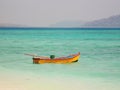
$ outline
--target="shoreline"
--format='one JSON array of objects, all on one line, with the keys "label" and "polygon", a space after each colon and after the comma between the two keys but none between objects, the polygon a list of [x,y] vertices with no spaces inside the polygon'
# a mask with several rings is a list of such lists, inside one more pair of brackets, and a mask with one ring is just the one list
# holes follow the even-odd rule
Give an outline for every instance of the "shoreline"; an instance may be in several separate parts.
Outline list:
[{"label": "shoreline", "polygon": [[101,80],[100,79],[86,78],[88,79],[83,78],[82,80],[82,78],[76,79],[78,78],[62,77],[58,77],[60,76],[54,77],[49,77],[41,75],[35,75],[31,73],[24,73],[12,71],[6,70],[4,70],[0,75],[0,90],[67,90],[67,89],[71,90],[75,89],[73,90],[119,90],[119,87],[120,83],[115,82],[117,83]]}]

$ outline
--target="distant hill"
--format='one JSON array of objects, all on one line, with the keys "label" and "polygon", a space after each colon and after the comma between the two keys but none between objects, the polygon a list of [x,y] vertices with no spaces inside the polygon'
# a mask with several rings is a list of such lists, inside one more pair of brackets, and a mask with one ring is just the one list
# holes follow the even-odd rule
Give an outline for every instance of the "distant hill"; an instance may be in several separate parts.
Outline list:
[{"label": "distant hill", "polygon": [[81,21],[62,21],[64,22],[60,22],[50,25],[50,27],[64,27],[62,28],[69,27],[82,27],[80,26],[84,25],[85,22]]},{"label": "distant hill", "polygon": [[51,25],[51,27],[73,27],[86,28],[120,28],[120,15],[115,15],[117,16],[113,16],[106,18],[97,20],[88,22],[85,22],[81,21],[83,22],[79,21],[72,21],[74,22],[70,21],[72,22],[67,21],[63,22],[59,22],[55,24]]},{"label": "distant hill", "polygon": [[89,27],[102,28],[120,28],[120,15],[115,15],[117,16],[110,16],[112,17],[102,19],[89,22],[88,22],[83,25],[83,27]]},{"label": "distant hill", "polygon": [[[115,15],[117,16],[113,16],[106,18],[101,19],[88,22],[80,21],[64,21],[53,24],[47,27],[56,28],[120,28],[120,15]],[[22,25],[14,24],[0,23],[0,29],[2,26],[2,28],[6,27],[4,28],[9,27],[16,27],[20,28],[23,27],[27,28],[29,26]]]},{"label": "distant hill", "polygon": [[1,29],[2,28],[7,27],[5,28],[10,27],[27,27],[23,25],[13,24],[1,23],[0,24]]}]

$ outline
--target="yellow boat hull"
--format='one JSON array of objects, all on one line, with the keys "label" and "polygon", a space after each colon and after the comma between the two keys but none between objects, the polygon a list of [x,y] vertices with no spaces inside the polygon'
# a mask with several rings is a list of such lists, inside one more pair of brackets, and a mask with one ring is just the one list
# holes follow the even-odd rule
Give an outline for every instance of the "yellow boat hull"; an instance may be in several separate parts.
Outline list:
[{"label": "yellow boat hull", "polygon": [[56,63],[61,64],[68,63],[77,62],[80,56],[80,53],[76,53],[78,54],[69,55],[69,57],[61,57],[53,59],[48,58],[34,57],[33,59],[33,63],[37,64],[50,63]]}]

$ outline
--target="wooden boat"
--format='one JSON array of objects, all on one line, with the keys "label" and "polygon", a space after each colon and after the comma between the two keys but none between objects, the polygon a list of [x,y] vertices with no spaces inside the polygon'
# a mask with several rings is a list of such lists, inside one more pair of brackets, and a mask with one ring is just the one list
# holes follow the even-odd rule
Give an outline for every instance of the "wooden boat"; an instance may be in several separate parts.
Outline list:
[{"label": "wooden boat", "polygon": [[33,63],[37,64],[50,63],[59,63],[57,64],[61,63],[60,64],[64,63],[68,63],[77,62],[80,56],[80,51],[79,53],[70,55],[65,57],[58,57],[53,59],[46,57],[35,57],[37,56],[33,57]]}]

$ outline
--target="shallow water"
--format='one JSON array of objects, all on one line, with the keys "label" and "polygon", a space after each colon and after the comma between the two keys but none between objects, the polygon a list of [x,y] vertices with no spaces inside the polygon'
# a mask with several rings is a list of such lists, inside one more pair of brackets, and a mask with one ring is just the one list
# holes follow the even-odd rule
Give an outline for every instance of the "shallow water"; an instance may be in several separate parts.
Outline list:
[{"label": "shallow water", "polygon": [[[28,30],[24,29],[12,29],[14,30],[7,28],[9,29],[0,29],[0,69],[1,73],[12,71],[16,74],[17,73],[24,74],[28,74],[34,76],[34,77],[45,76],[50,78],[55,77],[69,78],[73,78],[79,81],[80,80],[89,79],[93,79],[97,80],[102,81],[101,83],[105,82],[110,82],[111,84],[120,83],[120,33],[120,29],[110,29],[112,30],[104,29],[96,29],[92,30],[82,29],[55,29],[53,30],[48,28],[43,30],[44,29],[32,29]],[[25,56],[24,53],[28,53],[32,54],[49,56],[49,55],[53,54],[57,56],[65,56],[71,54],[77,53],[78,52],[82,53],[81,54],[81,58],[80,56],[79,62],[70,64],[33,64],[32,61],[32,57],[28,56]]]}]

